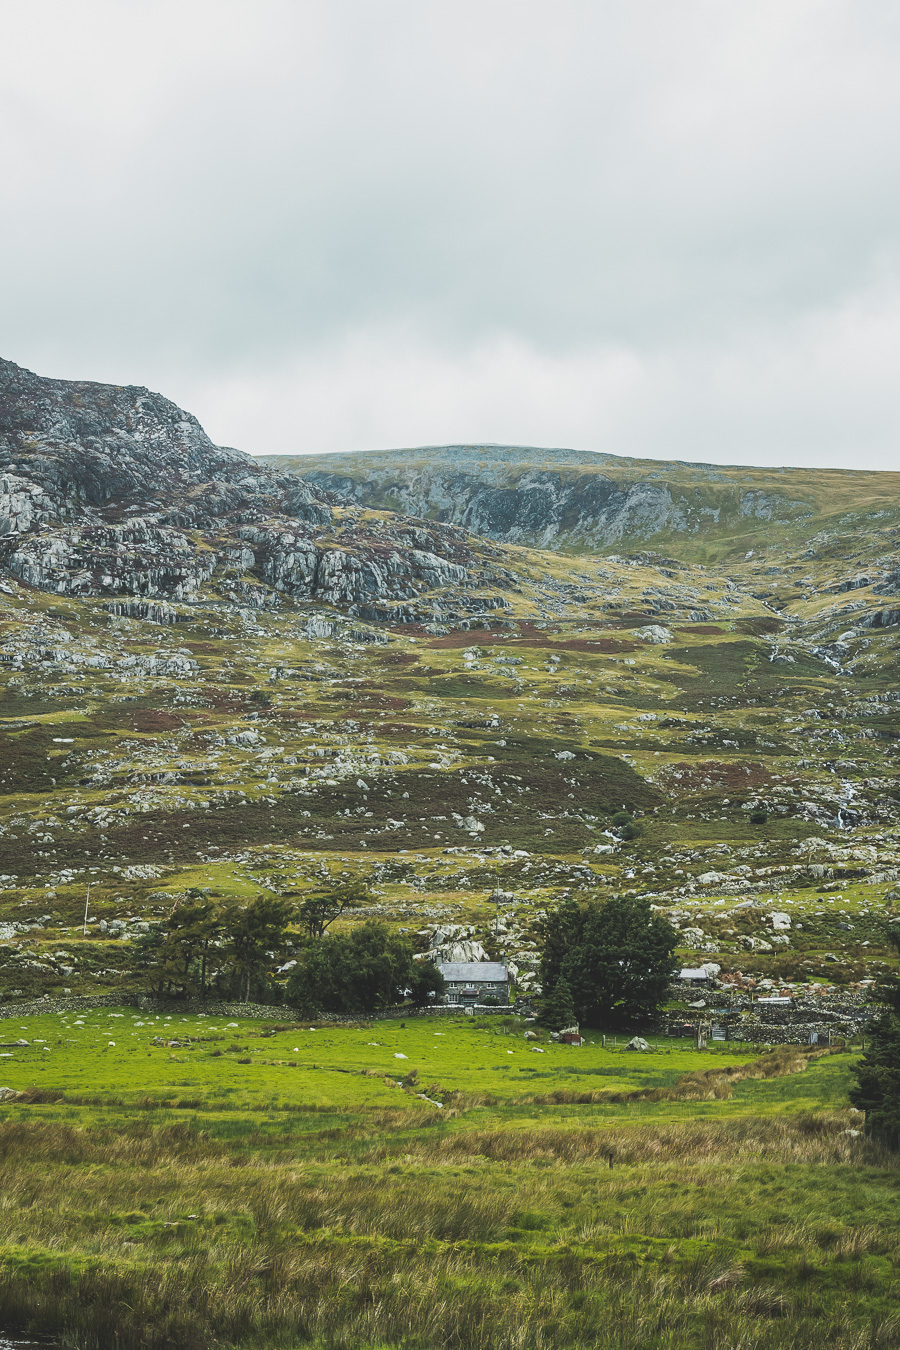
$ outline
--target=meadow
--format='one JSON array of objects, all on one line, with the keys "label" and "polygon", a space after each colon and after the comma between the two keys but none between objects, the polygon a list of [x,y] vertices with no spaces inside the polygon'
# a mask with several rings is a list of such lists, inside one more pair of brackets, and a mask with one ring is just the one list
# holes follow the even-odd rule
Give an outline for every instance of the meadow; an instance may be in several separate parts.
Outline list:
[{"label": "meadow", "polygon": [[23,1094],[0,1105],[0,1327],[54,1333],[71,1347],[266,1347],[543,1350],[594,1346],[671,1350],[826,1346],[842,1350],[886,1350],[900,1342],[900,1235],[897,1163],[862,1137],[860,1116],[846,1107],[852,1056],[790,1047],[771,1053],[721,1046],[701,1053],[672,1041],[645,1055],[602,1046],[598,1035],[581,1048],[523,1040],[522,1025],[501,1017],[383,1021],[343,1027],[148,1014],[126,1008],[3,1020],[0,1082]]}]

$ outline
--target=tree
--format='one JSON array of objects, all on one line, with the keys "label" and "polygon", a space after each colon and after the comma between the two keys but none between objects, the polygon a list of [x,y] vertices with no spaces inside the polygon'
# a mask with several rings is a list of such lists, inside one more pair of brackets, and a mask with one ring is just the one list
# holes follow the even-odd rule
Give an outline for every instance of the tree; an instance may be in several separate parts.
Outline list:
[{"label": "tree", "polygon": [[335,920],[347,909],[362,908],[370,902],[371,896],[365,883],[351,881],[332,886],[312,893],[303,900],[299,907],[298,916],[309,937],[314,940],[320,939]]},{"label": "tree", "polygon": [[612,1027],[642,1025],[651,1020],[665,999],[674,970],[673,958],[678,933],[663,917],[655,915],[644,897],[621,896],[599,903],[593,900],[583,905],[571,900],[546,917],[538,927],[544,943],[541,964],[541,984],[553,996],[561,980],[568,984],[577,1019],[589,1025],[604,1025]]},{"label": "tree", "polygon": [[345,933],[329,934],[307,948],[292,973],[288,985],[288,997],[301,1011],[311,1014],[322,1012],[369,1015],[399,1002],[411,988],[414,997],[427,997],[427,982],[437,989],[437,982],[413,961],[412,945],[407,939],[391,933],[383,923],[369,921]]},{"label": "tree", "polygon": [[221,907],[201,888],[191,887],[179,898],[165,924],[167,930],[160,953],[160,958],[166,972],[179,978],[185,990],[196,991],[204,1000],[207,992],[210,957],[222,934],[225,920]]},{"label": "tree", "polygon": [[166,937],[165,925],[161,922],[154,922],[149,925],[148,931],[140,934],[135,941],[133,951],[133,961],[137,970],[146,974],[151,982],[151,992],[159,996],[164,995],[167,978],[166,965],[163,954]]},{"label": "tree", "polygon": [[544,1001],[540,1018],[541,1022],[552,1030],[559,1031],[572,1026],[578,1020],[570,987],[565,977],[561,976]]},{"label": "tree", "polygon": [[[858,1082],[849,1093],[851,1104],[864,1111],[866,1134],[893,1150],[900,1149],[900,978],[893,974],[879,985],[877,996],[882,1006],[879,1014],[866,1028],[867,1050],[853,1070]],[[894,925],[888,925],[889,939],[900,953],[900,930]]]},{"label": "tree", "polygon": [[204,999],[208,990],[210,963],[213,949],[218,947],[223,925],[222,908],[202,888],[192,887],[179,896],[169,914],[162,920],[152,924],[138,939],[135,945],[135,965],[152,977],[152,989],[157,995],[197,993]]},{"label": "tree", "polygon": [[290,901],[273,896],[260,896],[243,907],[232,910],[226,921],[225,928],[229,954],[239,977],[241,1001],[249,1002],[251,982],[266,966],[272,955],[284,945],[287,927],[294,916],[294,908]]},{"label": "tree", "polygon": [[574,899],[565,900],[557,909],[535,923],[535,934],[541,946],[540,978],[543,990],[550,991],[554,989],[562,976],[564,964],[581,939],[584,921],[584,908]]},{"label": "tree", "polygon": [[413,961],[409,985],[409,996],[414,1007],[423,1008],[435,1004],[445,991],[445,980],[437,966],[430,960]]}]

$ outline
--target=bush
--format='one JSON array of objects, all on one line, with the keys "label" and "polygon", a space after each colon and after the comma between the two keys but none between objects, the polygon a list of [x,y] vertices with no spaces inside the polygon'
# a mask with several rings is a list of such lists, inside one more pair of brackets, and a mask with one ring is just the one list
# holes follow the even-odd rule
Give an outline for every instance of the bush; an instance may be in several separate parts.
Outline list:
[{"label": "bush", "polygon": [[760,810],[752,812],[749,817],[750,824],[766,824],[768,817],[767,812]]},{"label": "bush", "polygon": [[612,817],[610,822],[613,827],[619,827],[626,826],[631,823],[632,817],[628,811],[622,810],[615,813]]}]

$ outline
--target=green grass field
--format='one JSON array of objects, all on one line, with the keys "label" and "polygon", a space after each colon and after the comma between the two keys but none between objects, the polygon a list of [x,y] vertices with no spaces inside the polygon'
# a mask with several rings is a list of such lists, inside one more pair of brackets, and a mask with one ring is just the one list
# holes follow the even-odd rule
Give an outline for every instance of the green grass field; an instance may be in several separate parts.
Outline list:
[{"label": "green grass field", "polygon": [[900,1169],[859,1134],[861,1118],[846,1107],[851,1056],[787,1050],[759,1059],[724,1047],[703,1054],[673,1045],[645,1055],[601,1047],[598,1036],[581,1049],[525,1040],[502,1020],[434,1019],[312,1029],[214,1017],[157,1016],[126,1009],[3,1020],[0,1082],[26,1094],[0,1106],[0,1325],[58,1333],[64,1345],[87,1347],[375,1347],[546,1350],[550,1347],[666,1348],[894,1347],[900,1340]]}]

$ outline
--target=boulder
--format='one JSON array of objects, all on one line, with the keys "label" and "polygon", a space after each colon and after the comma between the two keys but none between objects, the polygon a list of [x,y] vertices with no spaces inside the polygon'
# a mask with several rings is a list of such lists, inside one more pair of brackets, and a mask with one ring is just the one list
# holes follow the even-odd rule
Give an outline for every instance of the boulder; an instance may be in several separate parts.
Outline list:
[{"label": "boulder", "polygon": [[641,1037],[635,1036],[627,1043],[625,1050],[646,1052],[651,1050],[651,1047],[647,1041]]}]

